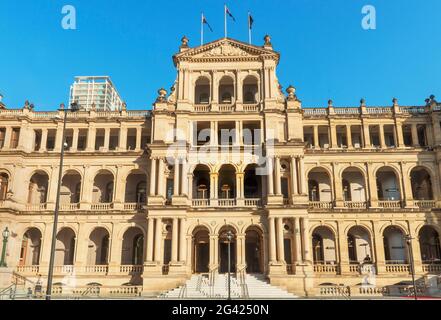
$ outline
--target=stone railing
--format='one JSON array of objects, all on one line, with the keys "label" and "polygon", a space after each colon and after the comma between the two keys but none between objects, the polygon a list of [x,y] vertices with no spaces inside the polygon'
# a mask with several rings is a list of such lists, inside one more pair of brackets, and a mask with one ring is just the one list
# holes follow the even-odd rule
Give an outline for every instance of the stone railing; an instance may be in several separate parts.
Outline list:
[{"label": "stone railing", "polygon": [[336,107],[338,108],[334,108],[334,113],[337,114],[360,114],[360,108],[354,107]]},{"label": "stone railing", "polygon": [[331,202],[312,201],[311,201],[309,203],[309,208],[312,209],[332,209],[333,207],[333,203]]},{"label": "stone railing", "polygon": [[75,211],[79,209],[80,208],[80,204],[78,203],[72,203],[68,204],[61,204],[60,206],[60,210],[63,211]]},{"label": "stone railing", "polygon": [[441,264],[428,264],[423,262],[422,268],[423,270],[423,272],[430,273],[438,274],[441,273]]},{"label": "stone railing", "polygon": [[[110,118],[108,117],[117,118],[145,118],[151,116],[151,110],[134,110],[126,111],[90,111],[68,112],[66,117],[75,119],[84,118]],[[5,110],[0,110],[0,118],[5,117],[9,117],[26,116],[33,119],[42,120],[49,120],[54,119],[57,115],[61,115],[61,113],[57,111],[41,112],[32,111],[25,109],[7,109]]]},{"label": "stone railing", "polygon": [[398,261],[387,261],[386,264],[386,272],[389,273],[410,273],[410,268],[409,264],[404,264]]},{"label": "stone railing", "polygon": [[432,200],[414,200],[413,203],[414,206],[419,208],[422,209],[431,209],[436,207],[436,201]]},{"label": "stone railing", "polygon": [[369,114],[391,114],[393,113],[393,109],[390,107],[367,107],[366,109],[366,113]]},{"label": "stone railing", "polygon": [[401,208],[402,206],[402,204],[400,200],[380,200],[382,201],[378,201],[378,206],[383,208],[390,209],[394,209]]},{"label": "stone railing", "polygon": [[92,204],[91,205],[91,210],[104,211],[113,209],[114,206],[113,203],[94,203]]},{"label": "stone railing", "polygon": [[87,266],[84,266],[83,269],[84,272],[90,274],[98,274],[105,275],[107,274],[109,269],[108,265],[91,265]]},{"label": "stone railing", "polygon": [[336,286],[320,286],[318,292],[320,296],[340,296],[338,297],[346,296],[350,296],[350,290],[348,287],[344,286],[340,286],[334,285]]},{"label": "stone railing", "polygon": [[192,202],[192,206],[195,207],[209,207],[210,205],[210,200],[208,199],[193,199]]},{"label": "stone railing", "polygon": [[405,107],[400,107],[399,109],[401,113],[414,114],[421,114],[429,112],[427,111],[429,110],[425,107],[411,106],[407,106]]},{"label": "stone railing", "polygon": [[260,105],[258,104],[244,104],[243,106],[243,110],[246,112],[256,112],[260,111]]},{"label": "stone railing", "polygon": [[71,274],[75,272],[75,266],[71,265],[64,265],[62,266],[54,266],[54,273],[56,274],[60,274],[64,275],[67,274]]},{"label": "stone railing", "polygon": [[45,211],[47,208],[47,203],[41,203],[39,204],[26,204],[25,209],[27,211]]},{"label": "stone railing", "polygon": [[90,286],[79,286],[75,287],[61,286],[54,286],[52,290],[52,296],[65,297],[97,297],[137,297],[141,295],[142,291],[142,286],[124,286],[112,287]]},{"label": "stone railing", "polygon": [[262,203],[261,199],[255,198],[257,199],[244,199],[244,203],[246,207],[259,207],[263,204]]},{"label": "stone railing", "polygon": [[374,264],[350,264],[349,267],[349,271],[352,273],[363,274],[367,274],[376,273],[375,266]]},{"label": "stone railing", "polygon": [[314,271],[315,273],[326,274],[337,274],[339,271],[339,266],[336,264],[314,263]]},{"label": "stone railing", "polygon": [[237,203],[236,199],[219,199],[218,202],[219,207],[235,207]]},{"label": "stone railing", "polygon": [[328,115],[328,109],[324,108],[305,108],[303,109],[304,115],[309,116],[324,116]]},{"label": "stone railing", "polygon": [[143,204],[141,203],[124,203],[124,210],[137,211],[142,210],[143,206]]},{"label": "stone railing", "polygon": [[143,265],[121,265],[119,269],[120,273],[127,274],[142,274],[143,272]]},{"label": "stone railing", "polygon": [[39,273],[40,268],[39,265],[25,266],[27,265],[16,266],[16,271],[17,273],[26,274],[31,274],[35,275]]},{"label": "stone railing", "polygon": [[222,112],[230,112],[234,111],[234,105],[232,104],[220,104],[219,107],[219,111]]},{"label": "stone railing", "polygon": [[344,202],[344,206],[345,208],[354,209],[366,209],[367,207],[367,202],[361,201],[346,201]]},{"label": "stone railing", "polygon": [[198,104],[194,105],[194,111],[197,112],[209,112],[211,109],[211,105],[207,104]]}]

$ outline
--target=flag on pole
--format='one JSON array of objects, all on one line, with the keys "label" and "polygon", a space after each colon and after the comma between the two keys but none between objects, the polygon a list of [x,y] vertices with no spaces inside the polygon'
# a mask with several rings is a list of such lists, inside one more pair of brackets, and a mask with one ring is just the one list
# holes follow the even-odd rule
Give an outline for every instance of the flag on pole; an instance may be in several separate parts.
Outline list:
[{"label": "flag on pole", "polygon": [[207,20],[205,16],[204,15],[203,13],[202,15],[202,23],[207,25],[211,32],[213,32],[213,30]]},{"label": "flag on pole", "polygon": [[253,26],[254,20],[250,12],[248,12],[248,24],[249,40],[249,44],[253,43],[252,42],[252,36],[251,31]]},{"label": "flag on pole", "polygon": [[250,13],[249,15],[249,29],[251,30],[253,26],[254,20],[252,16],[251,15]]},{"label": "flag on pole", "polygon": [[234,17],[227,6],[225,6],[226,11],[226,15],[227,14],[234,20],[232,21],[236,21]]}]

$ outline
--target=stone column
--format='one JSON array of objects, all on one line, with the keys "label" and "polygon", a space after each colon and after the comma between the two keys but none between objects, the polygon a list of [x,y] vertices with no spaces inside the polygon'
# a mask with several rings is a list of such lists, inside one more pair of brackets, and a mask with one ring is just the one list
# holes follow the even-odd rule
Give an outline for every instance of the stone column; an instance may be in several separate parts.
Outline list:
[{"label": "stone column", "polygon": [[121,151],[126,151],[127,149],[127,133],[128,129],[125,127],[121,126],[119,133],[119,146],[118,146]]},{"label": "stone column", "polygon": [[346,127],[347,143],[348,148],[353,148],[352,137],[351,125],[347,125]]},{"label": "stone column", "polygon": [[166,197],[165,186],[165,175],[164,177],[165,166],[164,159],[160,158],[159,161],[158,180],[157,185],[158,183],[158,196],[162,196],[164,198]]},{"label": "stone column", "polygon": [[302,227],[303,247],[303,256],[304,262],[312,264],[312,258],[311,253],[312,255],[311,244],[311,238],[309,234],[309,220],[307,217],[303,217],[305,218],[302,218]]},{"label": "stone column", "polygon": [[244,197],[244,173],[236,173],[236,184],[237,194],[236,198],[239,199],[243,199]]},{"label": "stone column", "polygon": [[217,265],[218,260],[217,253],[218,239],[218,235],[216,234],[210,234],[210,244],[209,251],[210,255],[209,266],[210,271],[216,270],[218,267],[218,263]]},{"label": "stone column", "polygon": [[316,125],[312,128],[314,128],[314,144],[315,148],[320,148],[319,137],[319,127],[320,126]]},{"label": "stone column", "polygon": [[172,253],[171,262],[173,263],[177,263],[178,261],[178,234],[179,222],[178,218],[173,218],[172,233]]},{"label": "stone column", "polygon": [[302,232],[300,222],[300,218],[295,218],[293,219],[294,223],[295,241],[295,259],[297,263],[298,264],[302,262],[302,251],[301,236]]},{"label": "stone column", "polygon": [[55,152],[61,152],[62,145],[64,144],[64,141],[62,141],[63,133],[63,123],[61,122],[62,123],[58,123],[56,134],[55,144],[54,149]]},{"label": "stone column", "polygon": [[153,262],[154,241],[154,220],[153,218],[149,218],[147,219],[148,223],[147,242],[147,248],[146,253],[147,251],[146,260],[148,262]]},{"label": "stone column", "polygon": [[337,133],[336,127],[335,125],[331,125],[330,127],[331,137],[331,148],[338,148]]},{"label": "stone column", "polygon": [[343,190],[342,181],[339,175],[337,174],[338,170],[338,166],[337,162],[332,164],[333,168],[333,174],[332,178],[333,184],[333,189],[334,187],[333,193],[335,201],[335,206],[338,207],[344,207],[344,201]]},{"label": "stone column", "polygon": [[75,152],[76,150],[77,152],[78,146],[78,142],[79,130],[78,128],[74,128],[73,131],[73,137],[71,151]]},{"label": "stone column", "polygon": [[109,150],[110,136],[110,128],[105,128],[104,146],[104,150],[107,151]]},{"label": "stone column", "polygon": [[307,187],[308,188],[306,180],[306,175],[305,168],[304,157],[302,156],[298,158],[299,164],[299,174],[298,172],[299,177],[299,181],[300,191],[302,195],[307,195],[308,193]]},{"label": "stone column", "polygon": [[3,149],[6,150],[10,149],[11,145],[12,129],[12,127],[6,127],[5,133],[5,137]]},{"label": "stone column", "polygon": [[371,163],[366,163],[366,170],[368,177],[368,190],[370,202],[370,207],[374,208],[378,207],[378,194],[376,177],[375,177]]},{"label": "stone column", "polygon": [[384,125],[382,124],[380,124],[379,127],[380,143],[381,148],[383,149],[387,148],[385,141],[384,129]]},{"label": "stone column", "polygon": [[277,251],[278,261],[282,263],[285,262],[284,251],[284,242],[283,223],[283,218],[280,217],[276,219],[277,225]]},{"label": "stone column", "polygon": [[369,125],[367,123],[363,123],[363,132],[364,144],[364,148],[371,148],[371,143],[370,136]]},{"label": "stone column", "polygon": [[275,218],[271,217],[268,219],[269,227],[269,243],[270,241],[269,247],[270,263],[274,264],[277,260],[276,251],[276,243],[275,224]]},{"label": "stone column", "polygon": [[269,158],[267,159],[268,163],[268,173],[267,178],[268,190],[268,195],[274,195],[274,191],[273,170],[273,158]]},{"label": "stone column", "polygon": [[155,196],[156,194],[156,189],[155,191],[156,183],[156,165],[157,159],[153,158],[151,160],[151,165],[150,184],[150,188],[149,192],[150,196]]},{"label": "stone column", "polygon": [[290,167],[291,171],[291,188],[293,196],[297,195],[299,194],[298,185],[297,165],[296,157],[292,156],[291,159],[291,163]]},{"label": "stone column", "polygon": [[[40,147],[40,152],[45,152],[47,149],[47,141],[48,133],[48,129],[42,129],[42,135]],[[6,143],[6,140],[5,141]]]},{"label": "stone column", "polygon": [[179,159],[175,159],[174,172],[174,181],[173,194],[174,196],[178,196],[180,195],[179,190],[180,180],[179,182],[180,176],[180,172],[179,167],[180,169]]},{"label": "stone column", "polygon": [[188,199],[192,200],[193,198],[193,175],[194,174],[190,173],[186,176],[188,177]]},{"label": "stone column", "polygon": [[178,220],[180,220],[179,239],[179,261],[185,264],[186,260],[187,243],[186,240],[186,229],[185,231],[186,226],[186,222],[184,218],[182,218]]},{"label": "stone column", "polygon": [[411,127],[412,139],[412,143],[413,147],[420,147],[419,141],[418,137],[417,124],[412,124]]},{"label": "stone column", "polygon": [[[412,252],[414,264],[415,272],[416,274],[420,274],[423,273],[423,263],[421,253],[421,246],[419,236],[418,234],[413,231],[417,228],[417,223],[413,222],[409,222],[409,234],[412,239]],[[409,258],[409,265],[410,263],[410,256]]]},{"label": "stone column", "polygon": [[275,174],[275,194],[277,195],[281,195],[281,183],[280,168],[281,170],[280,161],[280,157],[276,157]]},{"label": "stone column", "polygon": [[213,200],[218,198],[218,173],[210,173],[210,199],[212,199]]},{"label": "stone column", "polygon": [[396,122],[396,133],[397,147],[399,148],[403,148],[405,146],[404,143],[404,139],[402,127],[402,123]]},{"label": "stone column", "polygon": [[156,218],[155,221],[156,225],[155,230],[155,246],[154,259],[157,264],[161,264],[162,260],[163,260],[162,251],[162,219],[160,218]]},{"label": "stone column", "polygon": [[182,192],[181,192],[183,196],[187,196],[189,195],[188,172],[188,163],[186,159],[183,159],[181,177],[182,177],[181,184],[181,188]]},{"label": "stone column", "polygon": [[87,136],[87,147],[86,151],[91,152],[95,151],[96,132],[96,128],[90,124]]},{"label": "stone column", "polygon": [[217,126],[217,122],[215,121],[211,121],[210,128],[210,145],[213,146],[217,146],[218,144]]},{"label": "stone column", "polygon": [[345,225],[344,225],[340,222],[338,222],[338,250],[337,254],[339,258],[340,266],[340,270],[341,274],[345,274],[349,273],[349,263],[348,244],[347,237],[345,233]]},{"label": "stone column", "polygon": [[142,135],[142,129],[138,127],[137,129],[136,127],[136,147],[135,151],[139,151],[142,150],[143,146],[141,145]]},{"label": "stone column", "polygon": [[383,236],[380,232],[380,227],[381,227],[379,222],[374,222],[373,225],[373,232],[374,236],[373,243],[376,265],[377,265],[377,270],[378,274],[382,274],[385,273],[386,269],[386,263],[384,245],[384,241]]},{"label": "stone column", "polygon": [[[411,178],[405,174],[406,169],[403,163],[404,162],[400,162],[400,177],[397,177],[397,181],[401,187],[400,192],[401,200],[405,200],[405,206],[408,207],[414,207],[413,198],[413,194],[411,182]],[[399,183],[400,181],[401,179],[403,183]]]}]

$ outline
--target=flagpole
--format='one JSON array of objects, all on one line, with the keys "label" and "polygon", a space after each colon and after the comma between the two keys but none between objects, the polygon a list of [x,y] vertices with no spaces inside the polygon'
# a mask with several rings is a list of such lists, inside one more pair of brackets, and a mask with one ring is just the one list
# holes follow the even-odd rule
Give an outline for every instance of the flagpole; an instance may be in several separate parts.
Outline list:
[{"label": "flagpole", "polygon": [[203,45],[204,35],[204,15],[202,12],[201,21],[201,46]]},{"label": "flagpole", "polygon": [[249,31],[248,29],[249,33],[249,44],[252,44],[251,31],[251,22],[250,18],[251,16],[249,11],[248,13],[248,27]]},{"label": "flagpole", "polygon": [[224,18],[225,34],[225,38],[227,38],[227,7],[225,3],[224,6]]}]

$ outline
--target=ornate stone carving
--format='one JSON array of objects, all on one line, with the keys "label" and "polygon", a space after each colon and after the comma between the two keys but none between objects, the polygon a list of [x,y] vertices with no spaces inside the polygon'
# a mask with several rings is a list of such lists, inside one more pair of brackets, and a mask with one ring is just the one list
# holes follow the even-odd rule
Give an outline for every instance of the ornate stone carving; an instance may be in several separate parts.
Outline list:
[{"label": "ornate stone carving", "polygon": [[221,46],[214,48],[207,52],[202,56],[207,57],[216,57],[223,56],[221,57],[230,56],[248,56],[248,53],[241,49],[237,47],[235,47],[227,43],[223,43]]}]

